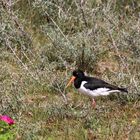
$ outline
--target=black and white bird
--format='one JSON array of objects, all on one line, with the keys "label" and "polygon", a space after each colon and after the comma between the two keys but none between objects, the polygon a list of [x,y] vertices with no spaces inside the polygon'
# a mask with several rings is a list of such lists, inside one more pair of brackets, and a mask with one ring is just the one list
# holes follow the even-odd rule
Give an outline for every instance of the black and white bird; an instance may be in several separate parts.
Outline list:
[{"label": "black and white bird", "polygon": [[124,92],[128,92],[126,88],[121,88],[114,85],[112,85],[100,79],[92,77],[86,76],[83,71],[79,70],[75,70],[74,72],[73,70],[73,75],[72,77],[66,86],[66,88],[71,85],[72,82],[74,82],[74,85],[76,89],[82,93],[91,97],[92,97],[92,104],[95,108],[96,104],[96,103],[94,99],[95,96],[103,96],[110,95],[112,93]]}]

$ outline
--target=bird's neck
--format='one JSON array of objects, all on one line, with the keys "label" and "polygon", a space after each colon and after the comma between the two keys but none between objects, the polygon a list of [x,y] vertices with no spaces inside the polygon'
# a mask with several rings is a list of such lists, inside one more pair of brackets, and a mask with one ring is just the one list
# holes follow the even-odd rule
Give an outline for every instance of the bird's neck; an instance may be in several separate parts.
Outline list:
[{"label": "bird's neck", "polygon": [[84,78],[76,78],[74,82],[75,89],[76,87],[77,89],[80,88],[82,82]]}]

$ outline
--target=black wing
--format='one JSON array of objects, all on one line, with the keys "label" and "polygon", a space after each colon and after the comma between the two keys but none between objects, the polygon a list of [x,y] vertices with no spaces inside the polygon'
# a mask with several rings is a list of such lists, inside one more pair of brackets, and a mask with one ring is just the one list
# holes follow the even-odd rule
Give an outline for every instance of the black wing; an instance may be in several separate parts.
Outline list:
[{"label": "black wing", "polygon": [[95,90],[99,88],[109,88],[111,90],[119,90],[125,92],[127,92],[127,89],[123,88],[120,88],[114,85],[112,85],[100,79],[92,77],[86,77],[85,80],[89,82],[84,84],[85,88],[92,90]]}]

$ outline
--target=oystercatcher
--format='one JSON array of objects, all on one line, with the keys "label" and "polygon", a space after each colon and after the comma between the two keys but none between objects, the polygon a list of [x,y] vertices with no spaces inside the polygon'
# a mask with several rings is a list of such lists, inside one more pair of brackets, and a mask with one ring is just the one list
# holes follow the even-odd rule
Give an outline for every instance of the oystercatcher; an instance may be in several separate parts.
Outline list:
[{"label": "oystercatcher", "polygon": [[114,85],[112,85],[100,79],[92,77],[86,76],[83,71],[79,70],[75,70],[73,71],[73,75],[72,77],[66,86],[66,88],[71,85],[72,82],[74,82],[74,84],[75,88],[79,90],[82,93],[91,97],[92,97],[92,104],[95,108],[96,104],[96,103],[94,99],[93,98],[93,97],[98,96],[103,96],[108,95],[112,93],[121,92],[128,92],[126,88],[121,88]]}]

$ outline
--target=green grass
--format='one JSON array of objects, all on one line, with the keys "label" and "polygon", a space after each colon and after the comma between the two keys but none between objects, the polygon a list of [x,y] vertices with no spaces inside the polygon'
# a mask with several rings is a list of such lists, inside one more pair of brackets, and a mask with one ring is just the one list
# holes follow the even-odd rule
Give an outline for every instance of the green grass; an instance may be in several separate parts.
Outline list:
[{"label": "green grass", "polygon": [[[24,129],[28,130],[29,128],[31,136],[31,132],[34,139],[72,139],[82,139],[82,140],[95,138],[98,139],[133,139],[138,140],[140,135],[139,132],[139,119],[140,111],[139,113],[140,106],[139,102],[137,103],[133,102],[129,102],[123,105],[118,101],[113,101],[104,99],[97,99],[97,108],[93,109],[88,98],[77,97],[80,95],[72,98],[77,98],[75,104],[73,100],[69,101],[69,105],[63,104],[60,96],[54,95],[55,96],[50,95],[45,99],[40,100],[36,98],[30,103],[31,109],[26,112],[28,114],[24,114],[24,119],[26,118],[28,121],[28,125]],[[35,126],[31,130],[30,129],[31,125]]]},{"label": "green grass", "polygon": [[[105,1],[101,0],[95,1],[90,0],[81,2],[72,0],[46,1],[32,1],[25,0],[13,1],[11,7],[9,1],[1,0],[0,5],[1,26],[0,29],[0,61],[0,90],[1,94],[0,99],[0,114],[5,114],[15,119],[16,123],[16,139],[27,140],[91,140],[95,139],[100,140],[139,140],[140,136],[140,61],[139,63],[140,55],[139,38],[140,34],[139,29],[140,25],[139,18],[139,2],[135,0],[117,1]],[[72,87],[66,90],[64,90],[73,70],[79,68],[85,71],[90,75],[101,78],[110,83],[120,86],[127,87],[129,92],[127,95],[115,95],[107,97],[102,97],[96,98],[97,108],[93,110],[89,98],[80,94]],[[64,101],[64,95],[67,97],[68,101]]]}]

